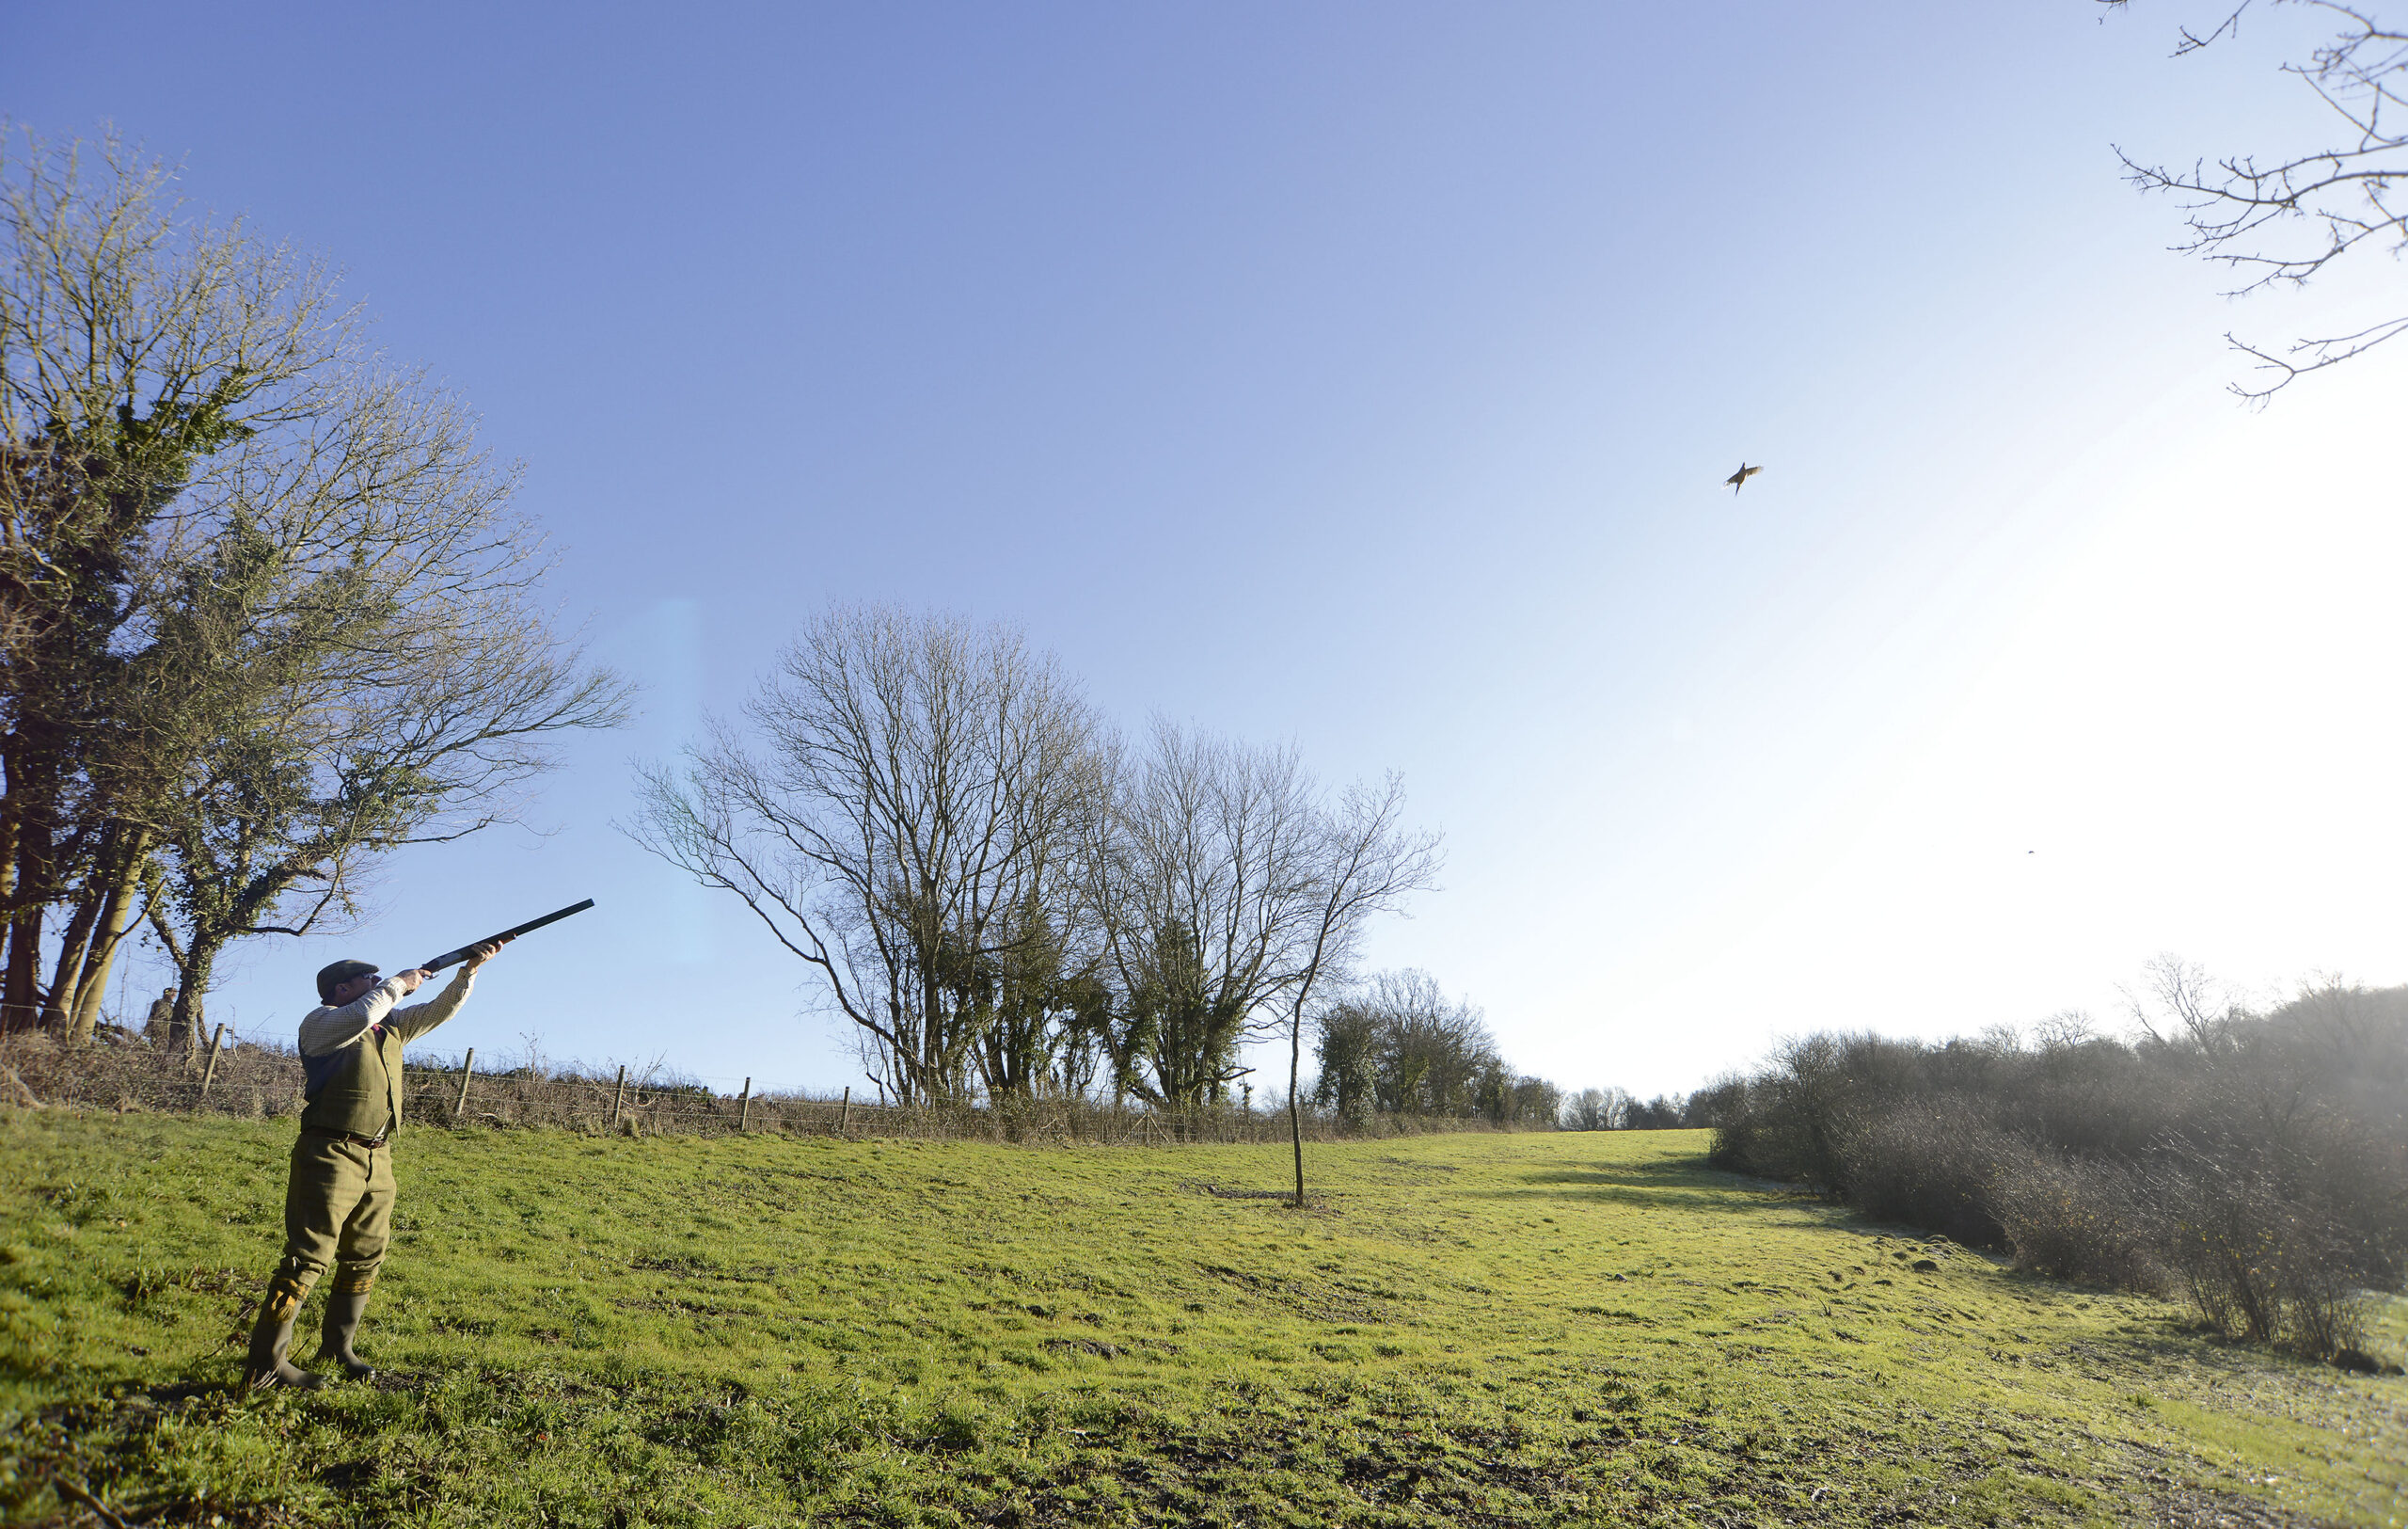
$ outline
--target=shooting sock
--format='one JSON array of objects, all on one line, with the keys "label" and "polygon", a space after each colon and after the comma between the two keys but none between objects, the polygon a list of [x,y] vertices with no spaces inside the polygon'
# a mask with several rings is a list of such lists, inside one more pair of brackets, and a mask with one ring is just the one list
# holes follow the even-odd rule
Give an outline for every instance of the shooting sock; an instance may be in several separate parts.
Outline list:
[{"label": "shooting sock", "polygon": [[352,1347],[377,1273],[375,1266],[339,1266],[328,1298],[318,1359],[336,1358],[345,1376],[356,1380],[372,1378],[374,1369],[356,1356]]},{"label": "shooting sock", "polygon": [[319,1387],[321,1378],[290,1363],[288,1357],[294,1320],[315,1278],[315,1271],[280,1266],[262,1300],[249,1341],[245,1378],[246,1389],[261,1390],[279,1385],[309,1389]]}]

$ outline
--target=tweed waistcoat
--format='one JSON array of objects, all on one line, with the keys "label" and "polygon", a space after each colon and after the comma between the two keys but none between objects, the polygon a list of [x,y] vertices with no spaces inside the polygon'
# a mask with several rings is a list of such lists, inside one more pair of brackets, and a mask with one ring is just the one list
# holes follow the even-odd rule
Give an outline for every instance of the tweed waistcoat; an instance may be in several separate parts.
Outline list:
[{"label": "tweed waistcoat", "polygon": [[401,1116],[404,1040],[392,1027],[380,1025],[353,1043],[323,1057],[304,1057],[307,1106],[300,1121],[304,1128],[372,1138],[398,1131]]}]

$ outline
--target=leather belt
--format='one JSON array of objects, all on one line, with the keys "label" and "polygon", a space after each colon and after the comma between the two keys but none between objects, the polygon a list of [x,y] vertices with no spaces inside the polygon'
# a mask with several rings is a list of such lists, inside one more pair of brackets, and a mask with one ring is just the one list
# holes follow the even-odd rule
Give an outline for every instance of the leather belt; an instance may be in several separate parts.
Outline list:
[{"label": "leather belt", "polygon": [[370,1138],[348,1132],[326,1130],[319,1128],[306,1128],[306,1133],[343,1141],[372,1149],[388,1145],[388,1138],[385,1135]]}]

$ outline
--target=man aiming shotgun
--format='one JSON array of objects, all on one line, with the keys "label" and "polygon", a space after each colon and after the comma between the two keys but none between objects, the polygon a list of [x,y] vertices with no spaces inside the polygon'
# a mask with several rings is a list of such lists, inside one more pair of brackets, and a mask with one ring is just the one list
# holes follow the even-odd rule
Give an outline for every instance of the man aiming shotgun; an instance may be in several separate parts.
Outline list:
[{"label": "man aiming shotgun", "polygon": [[[316,977],[321,1004],[300,1022],[298,1044],[306,1074],[306,1106],[292,1156],[285,1208],[287,1241],[250,1336],[245,1379],[249,1388],[320,1386],[322,1378],[291,1362],[289,1353],[294,1321],[310,1288],[334,1266],[318,1359],[336,1359],[345,1376],[356,1378],[373,1374],[352,1346],[388,1244],[395,1193],[389,1144],[401,1123],[404,1046],[449,1020],[467,998],[478,969],[516,935],[592,906],[591,900],[386,979],[365,961],[339,961]],[[432,1001],[396,1009],[438,969],[456,964],[463,969]]]}]

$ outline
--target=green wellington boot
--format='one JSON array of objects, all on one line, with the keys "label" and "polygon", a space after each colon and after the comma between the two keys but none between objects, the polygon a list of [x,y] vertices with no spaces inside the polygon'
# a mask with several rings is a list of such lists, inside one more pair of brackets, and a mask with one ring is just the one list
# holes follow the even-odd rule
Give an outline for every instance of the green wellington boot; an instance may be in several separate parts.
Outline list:
[{"label": "green wellington boot", "polygon": [[339,1362],[344,1375],[351,1379],[366,1379],[375,1375],[373,1368],[356,1356],[352,1346],[371,1292],[365,1284],[356,1290],[335,1289],[328,1294],[322,1341],[317,1356],[321,1361],[331,1357]]},{"label": "green wellington boot", "polygon": [[311,1390],[322,1385],[321,1378],[291,1363],[288,1357],[294,1320],[307,1291],[291,1290],[279,1281],[272,1285],[250,1335],[245,1376],[246,1389],[265,1390],[279,1385]]}]

